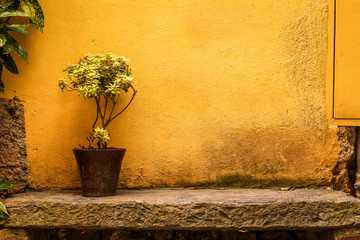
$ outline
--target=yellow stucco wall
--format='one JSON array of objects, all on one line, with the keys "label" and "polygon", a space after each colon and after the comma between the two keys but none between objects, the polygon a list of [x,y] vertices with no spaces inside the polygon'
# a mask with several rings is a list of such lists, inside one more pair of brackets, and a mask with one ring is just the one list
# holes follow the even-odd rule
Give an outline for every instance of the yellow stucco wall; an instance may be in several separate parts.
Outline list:
[{"label": "yellow stucco wall", "polygon": [[153,0],[121,1],[117,0],[57,1],[40,1],[47,19],[43,35],[32,28],[33,36],[21,40],[29,53],[30,65],[20,64],[20,72],[18,76],[5,73],[6,97],[16,96],[25,102],[28,156],[31,184],[34,188],[71,188],[79,186],[79,178],[71,149],[85,143],[84,136],[88,134],[95,115],[94,104],[70,93],[61,93],[57,85],[63,65],[76,62],[85,53],[113,52],[131,58],[138,94],[130,108],[110,126],[111,146],[128,148],[121,174],[121,185],[127,187],[192,186],[211,186],[264,187],[274,185],[290,186],[325,185],[330,181],[332,169],[336,162],[339,150],[336,133],[337,128],[329,128],[326,121],[325,106],[325,91],[327,48],[327,0],[276,1],[248,0],[185,0],[181,1]]}]

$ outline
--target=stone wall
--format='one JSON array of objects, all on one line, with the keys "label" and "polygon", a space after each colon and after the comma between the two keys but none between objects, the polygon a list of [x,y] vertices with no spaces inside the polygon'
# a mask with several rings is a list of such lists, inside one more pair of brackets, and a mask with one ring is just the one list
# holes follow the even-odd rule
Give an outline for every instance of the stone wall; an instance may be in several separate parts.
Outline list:
[{"label": "stone wall", "polygon": [[92,230],[76,230],[64,229],[42,230],[33,230],[25,232],[21,230],[13,229],[14,230],[0,230],[0,234],[4,231],[5,237],[0,236],[0,240],[77,240],[81,239],[92,240],[185,240],[189,239],[196,240],[273,240],[332,240],[334,235],[332,231],[246,231],[242,232],[236,231],[218,231],[214,230],[202,231],[148,231],[144,230],[140,231],[128,230],[100,230],[96,231]]},{"label": "stone wall", "polygon": [[22,103],[16,100],[12,100],[0,98],[0,178],[4,178],[12,181],[15,185],[15,189],[5,191],[1,191],[0,195],[5,195],[9,193],[21,192],[28,186],[27,163],[26,140],[25,128],[24,107]]},{"label": "stone wall", "polygon": [[337,163],[335,167],[332,172],[333,172],[333,178],[331,182],[331,187],[336,190],[340,190],[350,194],[354,196],[355,194],[355,187],[354,189],[356,166],[356,146],[355,148],[356,140],[356,127],[339,127],[338,138],[340,145],[340,151]]}]

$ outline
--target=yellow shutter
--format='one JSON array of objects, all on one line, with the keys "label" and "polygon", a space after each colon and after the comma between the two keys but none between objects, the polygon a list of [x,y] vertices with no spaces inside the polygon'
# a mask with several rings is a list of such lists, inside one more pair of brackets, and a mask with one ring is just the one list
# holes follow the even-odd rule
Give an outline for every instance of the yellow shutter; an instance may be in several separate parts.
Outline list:
[{"label": "yellow shutter", "polygon": [[341,125],[360,125],[360,0],[337,0],[333,1],[329,1],[329,61],[330,80],[329,85],[332,85],[332,89],[328,88],[331,94],[332,103],[330,103],[331,113],[331,118],[334,119],[336,124]]}]

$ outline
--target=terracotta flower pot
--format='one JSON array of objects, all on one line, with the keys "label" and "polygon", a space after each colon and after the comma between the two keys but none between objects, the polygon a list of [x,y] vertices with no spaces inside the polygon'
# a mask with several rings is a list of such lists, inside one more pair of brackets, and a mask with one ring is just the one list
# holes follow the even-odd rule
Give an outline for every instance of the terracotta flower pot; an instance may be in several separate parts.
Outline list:
[{"label": "terracotta flower pot", "polygon": [[84,196],[108,196],[115,195],[116,193],[118,182],[121,166],[122,161],[126,151],[126,149],[118,148],[111,148],[107,149],[73,149],[74,154],[76,159],[80,175],[82,191]]}]

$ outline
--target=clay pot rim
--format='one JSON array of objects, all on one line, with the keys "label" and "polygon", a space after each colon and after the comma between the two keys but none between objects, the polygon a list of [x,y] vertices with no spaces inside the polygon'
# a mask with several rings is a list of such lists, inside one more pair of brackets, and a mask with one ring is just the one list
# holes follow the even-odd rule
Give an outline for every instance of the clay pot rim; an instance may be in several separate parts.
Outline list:
[{"label": "clay pot rim", "polygon": [[114,151],[123,151],[127,149],[124,148],[110,148],[102,149],[104,148],[99,149],[99,148],[90,149],[84,148],[86,149],[78,148],[74,148],[73,151],[92,151],[96,152],[101,151],[105,152]]}]

